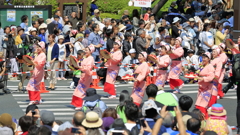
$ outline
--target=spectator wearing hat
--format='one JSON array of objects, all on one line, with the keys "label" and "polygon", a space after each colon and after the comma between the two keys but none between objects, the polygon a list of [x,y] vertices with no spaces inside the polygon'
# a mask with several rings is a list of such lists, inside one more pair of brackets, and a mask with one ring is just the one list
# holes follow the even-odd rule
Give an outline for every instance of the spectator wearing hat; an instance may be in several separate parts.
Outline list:
[{"label": "spectator wearing hat", "polygon": [[[84,101],[82,110],[85,112],[86,112],[87,108],[92,107],[99,107],[103,113],[107,107],[105,103],[101,100],[101,96],[97,94],[96,89],[92,88],[88,88],[86,92],[86,96],[82,99],[86,101]],[[100,115],[99,117],[101,117]]]},{"label": "spectator wearing hat", "polygon": [[132,33],[133,27],[133,25],[129,24],[124,25],[126,26],[126,32],[128,32]]},{"label": "spectator wearing hat", "polygon": [[222,32],[223,28],[223,24],[217,24],[216,29],[217,27],[217,31],[215,35],[215,45],[220,45],[222,42],[223,44],[223,42],[227,35],[229,31],[230,30],[226,29],[223,34]]},{"label": "spectator wearing hat", "polygon": [[215,70],[213,66],[210,63],[211,58],[211,54],[208,52],[206,52],[206,53],[202,55],[203,59],[202,63],[203,67],[202,69],[201,67],[200,73],[198,75],[197,80],[198,78],[199,90],[200,90],[198,94],[197,101],[196,99],[195,107],[201,111],[205,116],[205,118],[208,118],[207,110],[210,100],[212,92],[212,88],[213,84],[212,82],[215,76],[214,74]]},{"label": "spectator wearing hat", "polygon": [[[32,38],[37,39],[41,39],[42,38],[38,37],[37,33],[37,29],[35,28],[31,28],[29,32],[30,36],[32,36]],[[37,41],[41,42],[39,40]]]},{"label": "spectator wearing hat", "polygon": [[126,126],[124,124],[123,119],[119,118],[115,119],[113,123],[110,127],[110,128],[107,133],[107,135],[110,135],[111,134],[113,130],[124,130],[124,133],[130,134],[129,131],[130,130],[127,130]]},{"label": "spectator wearing hat", "polygon": [[86,118],[83,120],[82,125],[86,128],[87,128],[86,134],[90,134],[89,135],[91,134],[104,135],[105,135],[105,134],[101,128],[103,123],[102,119],[98,117],[100,116],[95,112],[91,112],[93,111],[89,112],[86,114]]},{"label": "spectator wearing hat", "polygon": [[51,18],[51,22],[54,21],[54,15],[60,16],[59,17],[58,23],[61,23],[59,24],[64,25],[64,21],[62,17],[61,18],[62,14],[61,16],[61,11],[60,10],[56,10],[54,13],[53,17]]},{"label": "spectator wearing hat", "polygon": [[215,131],[218,135],[222,134],[223,135],[227,135],[229,132],[228,127],[226,122],[227,118],[227,113],[223,106],[222,105],[217,103],[218,104],[213,104],[209,110],[208,111],[209,118],[207,120],[205,129],[206,131],[208,130]]},{"label": "spectator wearing hat", "polygon": [[182,44],[181,44],[183,48],[190,49],[191,47],[191,42],[192,42],[194,37],[193,36],[189,31],[190,27],[190,25],[186,22],[184,22],[182,27],[183,29],[180,35],[180,36],[182,39]]},{"label": "spectator wearing hat", "polygon": [[82,45],[83,38],[84,40],[84,35],[82,34],[77,34],[76,38],[75,39],[76,43],[75,41],[74,48],[74,53],[73,54],[76,58],[77,56],[78,49],[79,50],[84,50],[85,48],[83,44]]},{"label": "spectator wearing hat", "polygon": [[95,3],[97,1],[95,0],[91,0],[91,6],[90,10],[91,12],[91,16],[94,15],[94,10],[99,8],[98,7]]},{"label": "spectator wearing hat", "polygon": [[[135,59],[136,55],[136,51],[133,47],[132,49],[130,49],[128,53],[130,55],[128,55],[123,59],[122,64],[124,65],[135,64],[137,63],[137,59]],[[117,74],[121,77],[125,76],[127,74],[132,74],[133,72],[133,70],[128,67],[120,67],[119,74]],[[124,83],[126,82],[121,82]]]},{"label": "spectator wearing hat", "polygon": [[44,52],[45,48],[45,43],[43,42],[39,42],[35,50],[38,55],[39,56],[36,56],[32,62],[35,68],[34,68],[32,77],[31,78],[29,81],[28,86],[27,84],[26,90],[28,90],[29,97],[30,103],[29,101],[29,105],[34,104],[38,104],[42,102],[40,95],[40,82],[41,82],[44,75],[44,71],[43,67],[45,66],[46,60],[46,56]]},{"label": "spectator wearing hat", "polygon": [[42,41],[46,43],[47,39],[46,41],[46,37],[47,33],[46,35],[47,25],[44,23],[40,25],[38,31],[39,34],[37,35],[42,39],[39,41]]},{"label": "spectator wearing hat", "polygon": [[179,29],[180,24],[180,20],[181,21],[179,17],[175,17],[173,20],[171,30],[171,32],[170,32],[173,38],[176,38],[180,36],[181,32]]},{"label": "spectator wearing hat", "polygon": [[90,32],[89,30],[85,30],[84,34],[84,38],[82,42],[83,46],[86,48],[88,45],[88,39]]},{"label": "spectator wearing hat", "polygon": [[[0,130],[0,134],[3,135],[1,134],[6,135],[11,135],[16,131],[17,127],[16,129],[17,126],[16,123],[14,123],[11,115],[7,113],[3,113],[2,115],[1,113],[0,120],[0,126],[1,124]],[[11,132],[12,134],[10,134]]]},{"label": "spectator wearing hat", "polygon": [[95,9],[94,11],[94,15],[92,19],[94,22],[95,23],[99,24],[100,23],[101,23],[100,13],[99,9]]},{"label": "spectator wearing hat", "polygon": [[40,124],[46,127],[51,130],[52,134],[53,135],[57,135],[57,130],[58,132],[59,124],[58,126],[55,122],[55,117],[53,113],[53,112],[45,110],[42,110],[40,113]]}]

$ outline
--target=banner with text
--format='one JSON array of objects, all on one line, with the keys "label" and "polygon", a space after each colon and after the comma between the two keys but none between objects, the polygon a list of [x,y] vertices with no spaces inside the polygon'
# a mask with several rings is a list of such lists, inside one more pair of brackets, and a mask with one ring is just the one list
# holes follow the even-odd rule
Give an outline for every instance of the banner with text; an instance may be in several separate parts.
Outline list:
[{"label": "banner with text", "polygon": [[151,7],[151,0],[134,0],[134,6],[137,7]]}]

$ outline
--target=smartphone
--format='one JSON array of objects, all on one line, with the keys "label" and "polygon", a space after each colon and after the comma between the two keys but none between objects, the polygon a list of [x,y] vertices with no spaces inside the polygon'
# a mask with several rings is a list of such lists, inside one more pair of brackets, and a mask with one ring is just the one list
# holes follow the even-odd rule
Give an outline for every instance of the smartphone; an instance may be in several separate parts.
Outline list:
[{"label": "smartphone", "polygon": [[167,106],[166,111],[174,111],[174,107],[177,107],[175,106]]},{"label": "smartphone", "polygon": [[71,128],[71,133],[80,133],[82,132],[79,132],[79,128]]},{"label": "smartphone", "polygon": [[141,125],[145,128],[146,127],[145,120],[143,119],[140,120]]}]

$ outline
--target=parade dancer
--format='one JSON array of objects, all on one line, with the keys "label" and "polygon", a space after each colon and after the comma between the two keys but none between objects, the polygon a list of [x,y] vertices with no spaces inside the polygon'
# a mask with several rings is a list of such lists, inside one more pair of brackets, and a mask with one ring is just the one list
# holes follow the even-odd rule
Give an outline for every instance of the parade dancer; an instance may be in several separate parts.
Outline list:
[{"label": "parade dancer", "polygon": [[106,92],[110,94],[111,96],[108,97],[111,99],[116,98],[116,91],[114,83],[115,83],[116,79],[117,76],[120,68],[119,64],[122,60],[122,53],[120,49],[121,45],[119,44],[122,44],[118,41],[113,43],[113,48],[110,53],[110,58],[108,58],[107,63],[106,61],[105,65],[107,68],[106,83],[105,81],[104,88],[104,92]]},{"label": "parade dancer", "polygon": [[157,67],[158,65],[157,73],[156,86],[158,86],[159,89],[163,89],[165,82],[167,78],[167,70],[169,69],[167,69],[169,65],[171,60],[170,59],[169,55],[167,54],[170,50],[170,46],[168,45],[163,45],[165,46],[161,46],[160,55],[158,58],[158,60]]},{"label": "parade dancer", "polygon": [[198,79],[199,88],[197,98],[195,105],[195,107],[201,111],[205,116],[206,119],[208,117],[207,110],[210,107],[209,104],[211,97],[213,85],[212,81],[213,81],[215,75],[214,74],[214,67],[210,64],[211,54],[208,52],[206,52],[206,53],[202,55],[203,59],[202,64],[204,66],[200,67],[200,72],[198,77],[195,78]]},{"label": "parade dancer", "polygon": [[211,96],[212,94],[209,104],[209,106],[211,106],[216,103],[217,103],[218,90],[219,80],[221,74],[222,68],[222,61],[221,61],[219,56],[220,52],[220,50],[218,46],[216,45],[215,44],[212,48],[212,52],[213,60],[210,62],[211,64],[214,68],[215,69],[214,74],[214,80],[212,81],[213,85],[212,91]]},{"label": "parade dancer", "polygon": [[89,45],[85,50],[85,57],[81,63],[81,65],[78,69],[82,71],[81,76],[78,85],[75,90],[72,97],[72,102],[70,103],[76,107],[75,110],[81,110],[82,104],[83,104],[83,100],[81,100],[85,97],[86,93],[85,93],[88,88],[89,88],[90,84],[92,81],[92,69],[94,68],[94,64],[95,62],[93,56],[91,55],[95,50],[95,49],[94,45]]},{"label": "parade dancer", "polygon": [[224,95],[223,91],[222,90],[222,84],[226,70],[225,71],[225,66],[227,62],[228,58],[225,52],[224,51],[226,47],[227,46],[223,43],[222,43],[219,45],[220,53],[219,57],[222,62],[222,70],[219,78],[218,89],[218,97],[219,95],[221,99]]},{"label": "parade dancer", "polygon": [[169,56],[172,60],[171,68],[169,74],[168,78],[169,78],[170,87],[171,89],[175,89],[174,93],[180,93],[180,91],[181,87],[185,84],[184,83],[180,78],[179,80],[179,76],[182,70],[182,66],[181,57],[183,56],[184,52],[183,48],[180,46],[182,41],[183,40],[179,37],[177,38],[176,39],[175,44],[175,48],[172,48],[172,51],[169,51]]},{"label": "parade dancer", "polygon": [[45,43],[43,42],[39,42],[35,47],[35,51],[38,55],[32,61],[34,65],[35,68],[34,68],[32,76],[26,88],[27,92],[28,90],[29,98],[30,102],[29,105],[36,104],[38,104],[42,102],[40,95],[40,84],[44,76],[44,66],[46,62],[46,56],[44,52],[45,47]]},{"label": "parade dancer", "polygon": [[140,64],[139,64],[134,72],[134,84],[131,97],[133,98],[133,102],[139,107],[142,102],[144,96],[146,85],[146,78],[150,71],[149,68],[149,66],[146,61],[147,57],[147,53],[145,52],[140,52],[138,56],[138,60]]}]

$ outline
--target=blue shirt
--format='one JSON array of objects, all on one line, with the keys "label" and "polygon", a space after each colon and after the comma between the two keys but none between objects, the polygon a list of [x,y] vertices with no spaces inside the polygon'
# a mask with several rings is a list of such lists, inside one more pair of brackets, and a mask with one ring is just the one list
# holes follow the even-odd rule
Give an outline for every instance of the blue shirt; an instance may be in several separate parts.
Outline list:
[{"label": "blue shirt", "polygon": [[[153,129],[155,123],[156,122],[152,119],[147,118],[145,119],[151,129]],[[163,133],[167,132],[166,127],[165,126],[161,126],[160,130],[159,131],[158,135],[162,135]],[[148,135],[149,133],[145,131],[144,130],[144,135]]]},{"label": "blue shirt", "polygon": [[21,28],[22,28],[26,31],[24,32],[28,32],[28,27],[25,23],[22,23],[20,24]]},{"label": "blue shirt", "polygon": [[40,40],[46,43],[45,34],[41,34],[37,35],[42,39]]},{"label": "blue shirt", "polygon": [[[66,46],[66,57],[68,57],[69,56],[71,52],[70,49],[69,44],[64,45]],[[64,38],[64,43],[69,42],[70,42],[70,36],[69,35]]]},{"label": "blue shirt", "polygon": [[[92,44],[96,46],[96,45],[100,44],[100,39],[101,41],[100,35],[93,32],[91,32],[88,38],[88,45]],[[98,55],[99,55],[100,48],[95,48],[95,52],[93,52],[93,54]]]},{"label": "blue shirt", "polygon": [[[191,135],[199,135],[191,132],[191,131],[187,130],[185,131]],[[174,131],[176,132],[173,132],[169,135],[176,135],[180,133],[179,131]]]}]

